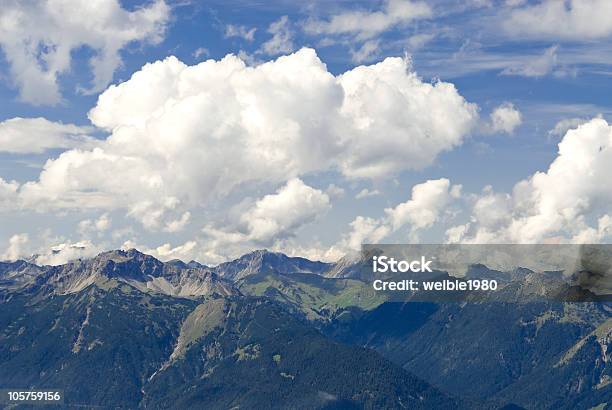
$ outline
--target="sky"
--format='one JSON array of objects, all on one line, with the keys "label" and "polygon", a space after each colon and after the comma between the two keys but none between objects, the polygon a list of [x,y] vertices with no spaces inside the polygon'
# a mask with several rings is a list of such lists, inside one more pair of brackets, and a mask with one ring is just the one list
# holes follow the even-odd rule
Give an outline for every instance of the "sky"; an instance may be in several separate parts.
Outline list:
[{"label": "sky", "polygon": [[612,112],[612,3],[606,0],[432,0],[295,1],[281,0],[129,0],[0,0],[0,261],[34,256],[38,264],[58,264],[111,249],[136,247],[163,260],[180,259],[215,264],[261,248],[332,262],[368,243],[609,243],[612,232]]}]

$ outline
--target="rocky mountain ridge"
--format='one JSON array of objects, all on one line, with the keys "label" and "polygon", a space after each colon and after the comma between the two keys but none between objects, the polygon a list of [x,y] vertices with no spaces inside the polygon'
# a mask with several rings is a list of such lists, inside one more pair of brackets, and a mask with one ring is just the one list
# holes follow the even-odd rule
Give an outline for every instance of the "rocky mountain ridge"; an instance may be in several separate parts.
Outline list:
[{"label": "rocky mountain ridge", "polygon": [[129,284],[142,291],[149,291],[173,296],[190,297],[214,294],[229,295],[237,292],[230,283],[219,278],[216,273],[203,265],[168,263],[164,263],[153,257],[142,253],[135,249],[104,252],[91,259],[78,259],[59,266],[39,266],[25,261],[9,262],[0,262],[0,289],[14,290],[27,288],[45,293],[64,294],[76,293],[95,283],[100,285],[109,282]]},{"label": "rocky mountain ridge", "polygon": [[[318,408],[326,408],[327,403],[365,403],[399,409],[418,392],[429,392],[432,400],[453,408],[462,407],[453,397],[468,401],[468,408],[501,408],[510,402],[529,408],[589,408],[612,402],[611,329],[612,308],[609,303],[566,303],[540,298],[532,302],[531,295],[548,295],[561,274],[520,269],[509,272],[493,271],[483,265],[473,265],[466,278],[497,278],[504,287],[497,299],[447,303],[392,301],[379,293],[371,293],[371,276],[363,276],[368,257],[346,258],[332,265],[265,251],[256,251],[215,267],[177,260],[164,262],[133,249],[105,252],[93,258],[73,261],[61,266],[38,266],[28,261],[0,262],[0,382],[29,385],[51,382],[67,386],[105,370],[115,405],[148,406],[160,401],[185,400],[185,407],[200,408],[202,397],[214,397],[218,406],[227,408],[240,402],[244,407],[282,402],[274,394],[293,394],[316,401],[321,390],[327,395]],[[107,403],[102,391],[92,387],[69,390],[74,403]],[[386,381],[399,378],[412,387],[396,395],[402,402],[385,401],[394,395]],[[342,381],[359,368],[365,374],[378,376],[361,380],[359,374],[349,387]],[[378,390],[373,397],[358,396],[364,387],[375,384]],[[361,358],[347,366],[343,362],[359,352]],[[113,385],[114,379],[131,380],[127,385]],[[258,380],[254,386],[242,384],[236,380]],[[538,391],[548,391],[547,397],[539,397]],[[333,388],[322,385],[332,380]],[[289,324],[285,334],[277,333]],[[115,367],[106,365],[112,359]]]},{"label": "rocky mountain ridge", "polygon": [[[233,260],[210,267],[195,261],[185,262],[178,260],[164,262],[135,249],[106,251],[90,259],[77,259],[59,266],[40,266],[26,260],[0,263],[0,290],[9,291],[33,286],[58,294],[77,292],[94,283],[109,280],[128,283],[141,290],[186,297],[201,296],[217,292],[222,295],[237,293],[236,287],[248,277],[266,275],[315,275],[332,280],[353,279],[370,282],[373,278],[369,265],[370,254],[357,253],[347,255],[334,263],[327,263],[265,250],[256,250]],[[476,263],[467,271],[466,278],[481,278],[496,279],[505,289],[492,296],[516,301],[529,298],[567,298],[562,300],[595,300],[591,294],[577,291],[569,287],[560,272],[535,272],[521,267],[510,272],[499,272]]]},{"label": "rocky mountain ridge", "polygon": [[7,262],[0,261],[0,291],[12,291],[26,288],[40,290],[47,293],[66,294],[78,292],[95,283],[100,284],[110,281],[127,283],[143,291],[155,292],[173,296],[188,297],[203,296],[215,293],[226,295],[239,293],[233,283],[252,275],[268,273],[283,274],[301,273],[323,275],[332,268],[333,264],[309,260],[301,257],[291,257],[281,253],[258,250],[211,268],[196,261],[185,262],[178,260],[164,262],[135,249],[106,251],[90,259],[77,259],[62,265],[52,266],[40,266],[30,261],[23,260]]}]

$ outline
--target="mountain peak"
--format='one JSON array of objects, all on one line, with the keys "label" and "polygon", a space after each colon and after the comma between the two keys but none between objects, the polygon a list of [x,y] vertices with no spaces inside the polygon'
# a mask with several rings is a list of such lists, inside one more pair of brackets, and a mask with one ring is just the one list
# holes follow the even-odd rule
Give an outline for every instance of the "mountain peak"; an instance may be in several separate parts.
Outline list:
[{"label": "mountain peak", "polygon": [[[22,269],[18,269],[19,265],[5,267],[7,272],[0,276],[11,278],[10,284],[39,289],[45,292],[64,294],[78,292],[92,285],[115,286],[108,283],[126,283],[144,292],[152,292],[185,297],[206,295],[214,293],[226,295],[235,292],[231,284],[226,283],[207,267],[199,264],[186,264],[182,262],[174,262],[165,263],[136,249],[114,250],[103,252],[92,258],[74,260],[62,265],[37,267],[36,275],[30,274],[26,276]],[[1,279],[0,288],[5,287]]]},{"label": "mountain peak", "polygon": [[232,261],[223,263],[214,268],[215,272],[220,276],[232,280],[238,280],[253,274],[266,273],[288,274],[295,273],[308,273],[321,274],[330,269],[332,265],[324,262],[313,261],[300,257],[291,257],[279,252],[272,252],[266,249],[260,249],[244,255]]},{"label": "mountain peak", "polygon": [[247,259],[262,258],[268,256],[275,256],[279,257],[281,256],[285,256],[284,254],[276,252],[269,251],[268,249],[258,249],[251,252],[245,254],[239,257],[238,259]]},{"label": "mountain peak", "polygon": [[157,260],[157,259],[150,255],[145,254],[141,252],[135,248],[125,250],[121,249],[112,250],[103,252],[99,254],[92,259],[97,260],[109,260],[117,262],[123,262],[127,260],[134,259],[142,259],[149,258]]}]

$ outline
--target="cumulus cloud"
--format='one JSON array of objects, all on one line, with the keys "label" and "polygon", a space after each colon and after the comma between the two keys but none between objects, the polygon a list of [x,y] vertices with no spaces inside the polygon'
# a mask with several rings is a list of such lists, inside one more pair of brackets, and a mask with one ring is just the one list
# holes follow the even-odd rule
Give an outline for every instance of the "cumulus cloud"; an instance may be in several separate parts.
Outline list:
[{"label": "cumulus cloud", "polygon": [[516,109],[512,103],[504,103],[493,110],[490,115],[490,123],[488,127],[488,131],[494,133],[502,133],[512,134],[516,128],[522,124],[522,115],[518,109]]},{"label": "cumulus cloud", "polygon": [[305,29],[308,33],[315,34],[338,35],[354,35],[359,39],[364,40],[375,36],[396,26],[408,23],[415,20],[420,19],[427,18],[432,16],[432,10],[425,2],[406,0],[386,0],[381,10],[372,11],[370,10],[344,11],[338,14],[332,16],[327,20],[312,19],[306,22]]},{"label": "cumulus cloud", "polygon": [[162,260],[181,259],[188,259],[197,245],[197,242],[193,241],[188,241],[182,245],[173,248],[170,244],[167,243],[156,248],[151,254],[158,257]]},{"label": "cumulus cloud", "polygon": [[283,242],[272,247],[271,250],[275,252],[281,252],[289,256],[301,257],[316,261],[330,262],[331,263],[336,262],[346,255],[345,253],[336,247],[331,247],[325,246],[318,242],[309,242],[308,246],[299,245]]},{"label": "cumulus cloud", "polygon": [[409,226],[410,241],[418,241],[418,233],[424,229],[430,228],[446,214],[453,202],[461,197],[461,185],[452,185],[447,178],[429,180],[413,187],[410,199],[392,208],[386,208],[384,216],[376,219],[369,217],[359,216],[350,223],[350,230],[339,243],[335,245],[335,249],[347,252],[359,249],[363,243],[377,243],[392,233]]},{"label": "cumulus cloud", "polygon": [[86,258],[94,256],[103,250],[99,245],[93,244],[90,240],[86,240],[75,242],[67,241],[60,238],[50,238],[48,230],[33,240],[32,241],[27,233],[16,234],[10,237],[8,247],[3,254],[0,254],[0,260],[8,260],[12,261],[25,258],[32,258],[36,264],[43,265],[59,265],[78,258]]},{"label": "cumulus cloud", "polygon": [[77,231],[81,234],[86,235],[92,233],[101,233],[109,229],[111,225],[111,219],[108,213],[104,213],[98,218],[94,220],[92,219],[86,219],[79,222]]},{"label": "cumulus cloud", "polygon": [[281,237],[291,236],[300,227],[310,222],[323,213],[329,208],[329,198],[325,193],[304,184],[301,180],[296,178],[291,180],[274,194],[268,195],[257,201],[254,206],[245,212],[240,219],[241,223],[246,226],[249,238],[258,241],[264,242]]},{"label": "cumulus cloud", "polygon": [[436,180],[429,180],[424,183],[415,185],[412,190],[411,199],[392,208],[384,209],[393,230],[395,231],[407,224],[409,224],[413,232],[430,227],[438,220],[452,200],[461,197],[461,185],[451,185],[449,179],[444,178]]},{"label": "cumulus cloud", "polygon": [[563,119],[557,122],[553,128],[549,130],[548,135],[552,137],[563,137],[568,130],[575,128],[589,121],[588,119],[582,118],[566,118],[568,119]]},{"label": "cumulus cloud", "polygon": [[251,242],[261,244],[271,244],[278,240],[293,236],[299,228],[313,221],[329,209],[330,203],[328,195],[303,183],[300,179],[296,178],[289,181],[274,194],[267,195],[257,201],[240,215],[237,230],[220,232],[209,227],[204,231],[215,238],[233,242]]},{"label": "cumulus cloud", "polygon": [[469,228],[470,224],[468,223],[466,224],[458,225],[448,228],[445,232],[445,236],[447,243],[461,243]]},{"label": "cumulus cloud", "polygon": [[344,103],[341,110],[345,117],[350,118],[355,126],[351,134],[344,137],[349,143],[343,157],[339,158],[340,168],[344,174],[350,177],[382,178],[406,168],[418,169],[429,165],[438,154],[460,144],[472,128],[477,117],[476,106],[465,101],[450,83],[438,82],[431,84],[424,83],[410,70],[409,60],[393,58],[374,65],[358,67],[341,75],[339,79],[344,91]]},{"label": "cumulus cloud", "polygon": [[19,89],[20,97],[23,101],[35,104],[55,104],[62,101],[57,77],[69,71],[73,52],[83,46],[90,48],[95,53],[89,61],[93,77],[92,84],[88,87],[82,88],[82,91],[93,93],[101,90],[112,81],[113,73],[121,63],[120,50],[133,41],[156,43],[162,40],[169,15],[169,7],[161,0],[157,0],[147,6],[131,11],[123,9],[118,0],[105,0],[94,2],[83,0],[73,1],[61,0],[57,1],[45,0],[24,1],[14,0],[5,0],[0,9],[0,47],[4,53],[9,64],[11,76]]},{"label": "cumulus cloud", "polygon": [[41,153],[47,150],[57,148],[87,148],[95,145],[95,139],[87,135],[92,132],[92,127],[84,127],[71,124],[64,124],[60,122],[53,122],[43,118],[23,118],[17,117],[0,122],[0,152],[18,153],[22,154],[29,153]]},{"label": "cumulus cloud", "polygon": [[189,211],[185,211],[178,219],[172,220],[167,222],[164,228],[164,231],[173,233],[178,232],[184,229],[190,220],[191,218],[191,214]]},{"label": "cumulus cloud", "polygon": [[254,40],[254,36],[257,29],[255,27],[251,28],[241,25],[237,25],[229,24],[225,26],[225,32],[224,34],[226,38],[236,37],[241,38],[247,41],[251,42]]},{"label": "cumulus cloud", "polygon": [[578,232],[571,238],[571,242],[576,243],[589,244],[600,243],[612,235],[612,217],[609,215],[605,215],[598,218],[596,227],[587,226]]},{"label": "cumulus cloud", "polygon": [[[34,256],[34,263],[41,265],[50,265],[54,266],[61,265],[76,259],[91,258],[108,249],[108,243],[96,243],[89,239],[74,241],[59,237],[52,237],[48,231],[40,235],[33,244],[26,233],[13,235],[9,240],[9,245],[3,254],[0,254],[0,260],[16,260]],[[168,243],[153,247],[140,244],[132,240],[127,240],[119,247],[125,250],[135,248],[145,253],[164,261],[179,259],[186,261],[197,259],[206,258],[206,255],[195,240],[189,240],[182,244],[174,247]],[[105,214],[92,224],[104,224]],[[87,226],[87,233],[102,227]],[[217,263],[224,260],[217,259]]]},{"label": "cumulus cloud", "polygon": [[162,261],[167,261],[177,259],[185,261],[195,260],[198,259],[198,245],[197,241],[191,240],[174,247],[170,243],[165,243],[159,246],[153,248],[137,244],[136,242],[129,240],[124,242],[121,248],[122,250],[137,249],[144,253],[152,256]]},{"label": "cumulus cloud", "polygon": [[375,65],[358,67],[338,76],[331,74],[312,49],[303,50],[254,67],[248,67],[237,57],[230,55],[219,61],[209,60],[190,67],[173,57],[146,65],[125,82],[110,87],[99,96],[97,104],[89,113],[92,124],[111,133],[92,150],[72,149],[47,162],[38,180],[25,183],[18,192],[21,205],[38,209],[69,208],[124,209],[147,228],[172,230],[180,226],[186,212],[211,200],[225,196],[242,184],[263,182],[278,183],[313,172],[336,170],[348,178],[387,178],[403,170],[423,168],[431,164],[438,154],[461,144],[477,122],[477,107],[464,99],[451,83],[425,83],[413,72],[407,61],[400,58],[388,58]]},{"label": "cumulus cloud", "polygon": [[[136,219],[147,229],[152,231],[156,231],[161,229],[167,232],[177,232],[183,229],[189,221],[191,217],[191,213],[187,210],[181,214],[179,208],[180,201],[175,197],[169,196],[156,200],[142,200],[128,206],[128,215]],[[176,219],[171,218],[176,217]]]},{"label": "cumulus cloud", "polygon": [[46,250],[39,253],[35,260],[36,264],[41,265],[50,265],[54,266],[61,265],[73,260],[81,258],[91,258],[102,252],[104,249],[100,246],[93,243],[89,240],[83,240],[85,241],[71,242],[69,241],[55,245]]},{"label": "cumulus cloud", "polygon": [[346,234],[337,247],[345,252],[349,252],[353,250],[358,250],[362,244],[374,243],[378,243],[392,232],[391,227],[382,220],[369,217],[358,216],[349,224],[350,228],[350,232]]},{"label": "cumulus cloud", "polygon": [[21,234],[16,234],[10,237],[9,241],[9,245],[5,251],[0,257],[0,260],[5,260],[12,261],[17,260],[21,258],[29,256],[27,248],[29,242],[29,238],[27,234],[23,233]]},{"label": "cumulus cloud", "polygon": [[502,229],[504,225],[508,223],[511,217],[511,213],[513,205],[511,195],[504,193],[495,193],[492,186],[486,186],[480,195],[476,197],[473,205],[472,214],[473,219],[478,221],[492,230]]},{"label": "cumulus cloud", "polygon": [[489,187],[474,201],[470,226],[461,240],[465,242],[486,243],[540,243],[552,240],[575,241],[598,241],[610,234],[610,220],[612,197],[612,188],[608,182],[612,169],[612,127],[603,118],[595,118],[588,122],[568,131],[559,144],[559,153],[546,172],[538,172],[516,184],[511,194],[496,193]]},{"label": "cumulus cloud", "polygon": [[576,40],[583,40],[605,38],[612,34],[612,3],[607,0],[544,0],[536,4],[532,4],[519,8],[512,9],[503,25],[506,31],[517,36],[536,38],[546,38]]},{"label": "cumulus cloud", "polygon": [[557,65],[557,52],[558,46],[554,46],[545,50],[543,54],[527,60],[518,63],[507,68],[502,71],[502,75],[533,77],[542,77],[552,73]]},{"label": "cumulus cloud", "polygon": [[[32,236],[25,233],[16,234],[10,237],[9,244],[4,253],[0,253],[0,260],[14,260],[27,258],[37,264],[42,265],[59,265],[78,258],[90,258],[107,249],[108,243],[94,243],[89,239],[84,239],[76,241],[71,240],[64,237],[52,235],[51,230],[47,229],[38,234]],[[96,221],[92,221],[91,226],[87,227],[83,226],[87,231],[84,236],[98,229],[107,229],[102,226],[111,222],[104,220],[108,217],[103,215]],[[95,227],[96,223],[100,226]]]},{"label": "cumulus cloud", "polygon": [[282,16],[281,18],[270,25],[267,31],[272,37],[261,45],[259,51],[270,56],[275,56],[281,54],[286,54],[291,52],[294,50],[293,37],[293,33],[288,16]]},{"label": "cumulus cloud", "polygon": [[300,179],[296,178],[290,180],[273,194],[267,195],[230,212],[233,216],[225,226],[206,225],[202,230],[203,238],[199,241],[202,245],[198,247],[198,258],[209,263],[218,263],[251,251],[255,248],[263,247],[288,251],[302,247],[295,245],[294,238],[297,232],[303,227],[315,221],[322,216],[331,208],[330,199],[328,194],[304,184]]},{"label": "cumulus cloud", "polygon": [[18,183],[14,181],[8,182],[1,178],[0,179],[0,210],[4,210],[14,208],[17,202],[19,185]]}]

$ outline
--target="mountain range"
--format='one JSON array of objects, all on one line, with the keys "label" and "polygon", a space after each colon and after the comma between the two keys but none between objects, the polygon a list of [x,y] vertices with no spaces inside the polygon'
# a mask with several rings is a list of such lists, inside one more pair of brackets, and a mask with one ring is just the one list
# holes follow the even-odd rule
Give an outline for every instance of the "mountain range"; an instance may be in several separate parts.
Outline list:
[{"label": "mountain range", "polygon": [[[105,252],[91,259],[77,260],[58,266],[40,266],[28,261],[0,262],[0,388],[64,388],[66,406],[100,406],[110,408],[350,408],[606,408],[612,401],[612,367],[609,360],[612,341],[612,307],[606,302],[529,302],[496,300],[445,303],[393,301],[371,290],[371,284],[359,276],[359,259],[347,258],[332,265],[260,250],[214,267],[178,261],[162,262],[134,249]],[[533,280],[504,290],[519,295],[537,288],[538,276],[532,272]],[[511,275],[476,266],[471,274]]]}]

